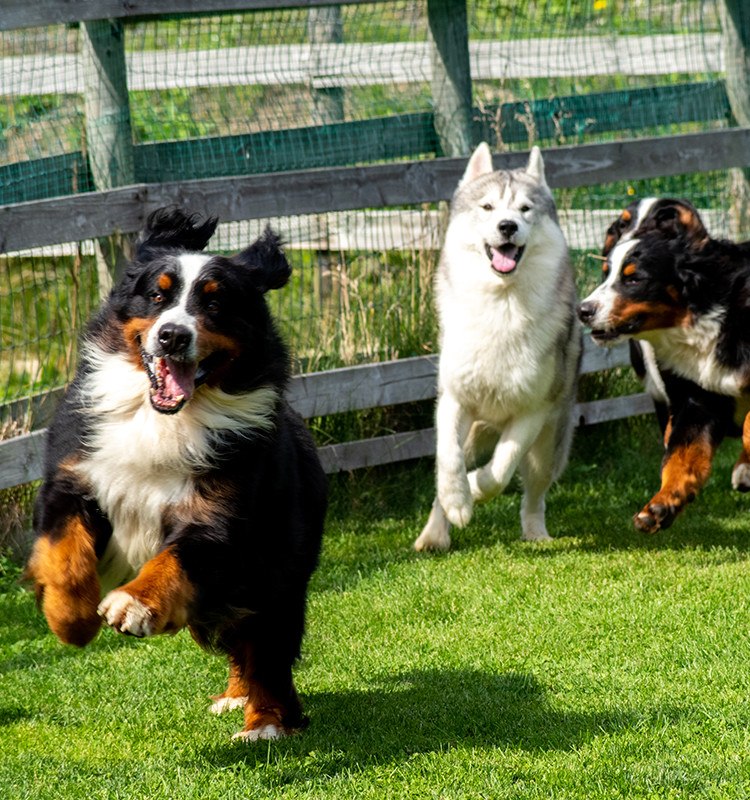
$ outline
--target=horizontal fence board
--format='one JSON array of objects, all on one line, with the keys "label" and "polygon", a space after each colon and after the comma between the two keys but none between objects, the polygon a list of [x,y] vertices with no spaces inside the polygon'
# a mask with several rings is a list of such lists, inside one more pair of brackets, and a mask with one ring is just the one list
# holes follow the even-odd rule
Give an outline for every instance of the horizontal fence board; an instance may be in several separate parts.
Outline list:
[{"label": "horizontal fence board", "polygon": [[0,443],[0,490],[40,479],[43,475],[43,458],[46,429],[21,435]]},{"label": "horizontal fence board", "polygon": [[[425,429],[335,445],[324,446],[318,449],[326,472],[331,473],[383,465],[416,458],[433,456],[435,452],[435,428]],[[650,396],[643,393],[576,404],[574,411],[577,426],[600,423],[653,412],[653,402]]]},{"label": "horizontal fence board", "polygon": [[[437,367],[438,356],[432,355],[308,374],[292,378],[288,396],[291,403],[304,418],[431,399],[436,395]],[[428,433],[418,431],[376,438],[368,441],[324,446],[321,455],[330,472],[422,456],[432,452]],[[44,429],[0,442],[0,489],[39,479],[42,475]],[[653,410],[653,404],[645,394],[578,404],[576,414],[579,424],[589,424]],[[622,344],[610,349],[600,348],[585,337],[582,371],[587,372],[629,364],[627,346]]]},{"label": "horizontal fence board", "polygon": [[[176,175],[189,180],[315,168],[412,158],[441,152],[431,111],[326,125],[217,137],[210,137],[133,145],[135,182],[158,183]],[[537,142],[564,137],[683,123],[729,119],[729,104],[724,81],[707,81],[699,83],[569,96],[473,109],[475,141],[486,140],[496,148],[499,136],[503,144],[529,142],[529,129],[522,121],[532,117]],[[94,180],[84,152],[80,152],[0,166],[0,204],[17,203],[94,190]],[[585,126],[581,128],[581,115],[585,114]]]},{"label": "horizontal fence board", "polygon": [[[371,43],[356,42],[329,44],[264,45],[202,49],[145,50],[126,53],[128,90],[150,91],[256,85],[299,85],[317,89],[343,88],[370,85],[430,82],[433,74],[429,42]],[[600,36],[535,39],[468,41],[471,80],[501,80],[604,75],[719,74],[723,71],[720,33],[617,37],[627,46],[617,48],[622,58],[610,59],[611,37]],[[78,54],[38,54],[0,59],[0,83],[3,95],[83,94],[85,90],[83,71]]]},{"label": "horizontal fence board", "polygon": [[[158,207],[176,203],[197,212],[218,215],[223,222],[269,217],[428,203],[450,198],[467,163],[465,158],[442,158],[359,167],[347,167],[157,184],[139,184],[105,192],[96,192],[0,207],[0,252],[16,251],[37,246],[90,239],[118,232],[130,233],[141,229],[149,212]],[[552,187],[563,188],[750,166],[750,128],[735,128],[699,133],[545,149],[544,154],[547,179]],[[496,153],[494,160],[495,168],[514,168],[526,164],[527,152]]]},{"label": "horizontal fence board", "polygon": [[[322,7],[330,5],[332,0],[32,0],[0,0],[0,30],[9,30],[36,26],[113,18],[133,18],[174,14],[201,15],[226,12],[242,12],[251,10]],[[361,4],[377,2],[379,0],[347,0],[347,4]]]}]

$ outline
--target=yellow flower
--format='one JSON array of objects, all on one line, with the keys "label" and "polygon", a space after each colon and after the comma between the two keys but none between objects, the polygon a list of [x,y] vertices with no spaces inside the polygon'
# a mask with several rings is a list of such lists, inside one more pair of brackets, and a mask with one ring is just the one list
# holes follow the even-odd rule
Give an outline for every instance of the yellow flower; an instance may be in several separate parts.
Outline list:
[{"label": "yellow flower", "polygon": [[595,0],[593,7],[595,11],[604,10],[607,6],[607,0]]},{"label": "yellow flower", "polygon": [[[634,195],[635,191],[632,186],[628,186],[627,191],[628,195]],[[603,1],[605,0],[601,0]]]}]

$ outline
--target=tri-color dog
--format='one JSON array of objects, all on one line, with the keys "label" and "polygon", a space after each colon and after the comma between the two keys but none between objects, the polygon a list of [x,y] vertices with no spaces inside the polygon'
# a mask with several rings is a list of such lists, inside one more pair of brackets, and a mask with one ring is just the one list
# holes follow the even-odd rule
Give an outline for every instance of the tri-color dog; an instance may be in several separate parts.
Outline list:
[{"label": "tri-color dog", "polygon": [[275,738],[302,726],[304,719],[292,678],[292,665],[299,654],[304,626],[307,585],[318,559],[326,507],[326,481],[310,433],[283,398],[289,374],[288,353],[273,323],[263,294],[286,284],[291,269],[272,231],[232,258],[202,252],[217,225],[214,218],[202,222],[173,207],[151,214],[134,262],[89,327],[81,345],[79,367],[49,429],[44,482],[38,496],[35,519],[36,540],[28,571],[52,631],[64,642],[84,646],[95,636],[103,621],[119,632],[141,637],[188,628],[199,644],[226,652],[230,663],[229,687],[215,699],[213,711],[244,707],[243,739]]},{"label": "tri-color dog", "polygon": [[576,292],[565,240],[558,224],[555,204],[545,179],[542,154],[533,147],[526,168],[495,172],[489,147],[482,143],[471,157],[452,200],[450,218],[435,284],[440,326],[440,353],[436,417],[437,437],[437,496],[427,523],[414,545],[418,549],[447,549],[450,544],[450,525],[465,526],[472,516],[474,503],[485,502],[502,491],[518,468],[525,486],[521,508],[522,536],[528,540],[549,539],[545,519],[545,494],[566,464],[573,428],[572,407],[574,403],[581,349],[581,333],[575,316]]},{"label": "tri-color dog", "polygon": [[[592,338],[603,346],[631,336],[631,359],[655,403],[664,436],[665,451],[662,464],[661,489],[634,518],[635,526],[648,533],[667,528],[709,479],[714,453],[725,436],[742,436],[750,399],[737,380],[743,356],[743,336],[736,330],[742,311],[742,295],[750,247],[710,237],[694,206],[687,200],[649,198],[630,205],[608,229],[603,253],[608,256],[602,285],[579,305],[580,320],[592,329]],[[747,436],[743,436],[744,447],[732,475],[732,485],[741,492],[750,489],[750,462]]]}]

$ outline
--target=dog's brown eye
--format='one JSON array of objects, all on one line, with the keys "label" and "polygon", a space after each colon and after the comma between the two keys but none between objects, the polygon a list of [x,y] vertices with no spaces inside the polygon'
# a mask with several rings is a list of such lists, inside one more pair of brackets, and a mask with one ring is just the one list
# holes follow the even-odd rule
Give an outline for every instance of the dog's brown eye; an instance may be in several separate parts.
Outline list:
[{"label": "dog's brown eye", "polygon": [[486,203],[482,205],[482,208],[486,211],[492,211],[493,209],[493,205],[489,203]]},{"label": "dog's brown eye", "polygon": [[216,300],[212,300],[208,302],[206,308],[209,313],[217,313],[220,308],[220,303]]},{"label": "dog's brown eye", "polygon": [[525,213],[531,210],[531,207],[528,205],[523,205],[522,207],[521,205],[520,211],[523,213]]},{"label": "dog's brown eye", "polygon": [[157,303],[157,304],[162,302],[164,298],[163,294],[159,292],[157,292],[152,295],[152,298],[153,302]]}]

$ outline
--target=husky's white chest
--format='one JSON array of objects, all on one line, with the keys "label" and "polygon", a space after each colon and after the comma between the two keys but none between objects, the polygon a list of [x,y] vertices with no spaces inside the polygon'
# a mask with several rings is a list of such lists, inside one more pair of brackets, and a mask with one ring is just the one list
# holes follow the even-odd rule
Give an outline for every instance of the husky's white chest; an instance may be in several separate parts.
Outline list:
[{"label": "husky's white chest", "polygon": [[464,405],[472,407],[478,417],[499,422],[518,411],[535,407],[545,400],[555,372],[553,349],[554,335],[540,315],[519,303],[511,294],[479,299],[471,304],[446,301],[441,304],[442,340],[440,363],[440,384],[459,398]]}]

